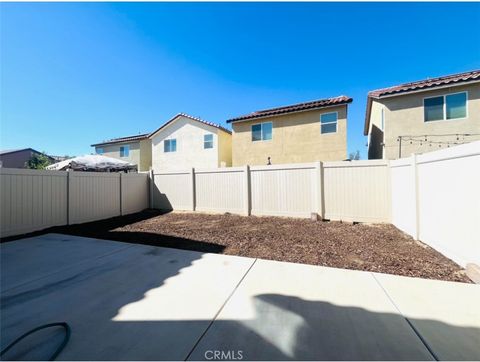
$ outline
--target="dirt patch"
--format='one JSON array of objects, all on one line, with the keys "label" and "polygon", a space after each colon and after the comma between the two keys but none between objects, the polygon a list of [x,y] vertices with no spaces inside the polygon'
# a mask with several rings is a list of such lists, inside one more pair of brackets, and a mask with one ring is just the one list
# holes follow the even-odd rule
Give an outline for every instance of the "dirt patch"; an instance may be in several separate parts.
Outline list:
[{"label": "dirt patch", "polygon": [[313,221],[306,219],[271,217],[246,217],[228,214],[176,213],[161,214],[153,211],[147,211],[142,213],[86,224],[57,228],[52,231],[76,235],[169,247],[292,262],[394,274],[415,277],[464,282],[471,282],[465,275],[462,268],[430,247],[419,243],[390,224],[378,224],[374,225]]}]

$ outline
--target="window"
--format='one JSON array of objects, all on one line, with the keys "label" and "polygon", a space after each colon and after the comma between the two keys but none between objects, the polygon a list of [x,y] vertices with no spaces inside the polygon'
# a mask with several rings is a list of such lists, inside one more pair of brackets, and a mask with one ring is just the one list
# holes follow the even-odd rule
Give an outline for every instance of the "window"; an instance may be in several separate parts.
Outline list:
[{"label": "window", "polygon": [[213,134],[208,134],[204,135],[204,149],[212,149],[213,147]]},{"label": "window", "polygon": [[331,113],[327,113],[323,114],[320,116],[321,126],[321,132],[322,134],[331,133],[335,133],[337,130],[337,122],[338,114],[337,112],[333,112]]},{"label": "window", "polygon": [[169,140],[165,140],[164,143],[164,152],[176,152],[176,139],[171,139]]},{"label": "window", "polygon": [[256,124],[251,126],[252,136],[252,141],[272,140],[272,122],[266,122],[264,123]]},{"label": "window", "polygon": [[444,96],[432,97],[424,99],[424,118],[425,122],[445,120],[464,118],[467,116],[467,92],[462,92],[460,93],[449,94]]},{"label": "window", "polygon": [[128,145],[126,146],[121,146],[120,149],[120,157],[128,157],[129,155],[129,147]]},{"label": "window", "polygon": [[104,149],[102,148],[98,148],[97,147],[96,152],[98,155],[103,155],[104,151]]}]

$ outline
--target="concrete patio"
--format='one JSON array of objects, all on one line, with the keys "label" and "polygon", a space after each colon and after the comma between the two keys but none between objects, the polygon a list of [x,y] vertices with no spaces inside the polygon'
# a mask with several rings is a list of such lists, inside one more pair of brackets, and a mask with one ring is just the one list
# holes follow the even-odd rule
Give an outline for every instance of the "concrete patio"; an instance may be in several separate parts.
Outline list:
[{"label": "concrete patio", "polygon": [[[313,360],[480,360],[480,285],[437,281],[281,262],[164,248],[55,234],[46,235],[1,244],[1,348],[25,332],[41,324],[65,321],[72,327],[71,340],[58,358],[64,360],[169,360],[238,359],[283,360],[290,359]],[[63,337],[62,329],[50,329],[30,337],[8,352],[6,359],[44,359],[49,357]]]}]

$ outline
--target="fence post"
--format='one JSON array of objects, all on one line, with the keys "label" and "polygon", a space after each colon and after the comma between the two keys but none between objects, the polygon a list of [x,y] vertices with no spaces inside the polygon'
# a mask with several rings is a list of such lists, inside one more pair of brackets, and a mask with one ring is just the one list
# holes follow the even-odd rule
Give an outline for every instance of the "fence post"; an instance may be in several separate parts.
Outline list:
[{"label": "fence post", "polygon": [[322,161],[317,161],[315,164],[315,184],[314,182],[316,193],[315,192],[316,198],[315,203],[316,207],[316,211],[320,219],[323,220],[325,215],[324,191],[324,170]]},{"label": "fence post", "polygon": [[119,200],[120,212],[120,216],[123,216],[123,189],[122,191],[123,185],[123,172],[120,172],[119,175]]},{"label": "fence post", "polygon": [[249,216],[251,212],[251,194],[250,173],[250,166],[246,165],[243,172],[244,174],[244,215]]},{"label": "fence post", "polygon": [[419,218],[419,200],[418,179],[418,171],[417,160],[417,156],[414,152],[411,157],[411,163],[413,175],[414,189],[415,205],[414,203],[415,209],[415,232],[414,236],[415,240],[419,240],[419,233],[420,229]]},{"label": "fence post", "polygon": [[154,193],[153,195],[155,185],[154,184],[154,172],[153,168],[150,168],[149,173],[149,208],[152,209],[154,208],[154,197],[153,199]]},{"label": "fence post", "polygon": [[196,198],[195,179],[195,168],[191,168],[190,173],[191,184],[192,200],[192,211],[195,211],[196,207]]},{"label": "fence post", "polygon": [[71,225],[72,221],[72,203],[73,205],[72,198],[71,179],[73,177],[71,173],[75,171],[68,170],[67,173],[67,225]]}]

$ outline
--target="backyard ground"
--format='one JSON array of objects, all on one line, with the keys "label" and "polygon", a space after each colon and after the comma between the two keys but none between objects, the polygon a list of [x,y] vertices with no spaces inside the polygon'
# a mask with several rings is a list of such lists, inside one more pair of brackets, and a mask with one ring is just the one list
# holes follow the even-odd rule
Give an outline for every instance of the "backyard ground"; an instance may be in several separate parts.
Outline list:
[{"label": "backyard ground", "polygon": [[471,282],[461,267],[433,249],[416,241],[393,226],[386,224],[372,225],[314,221],[303,219],[272,217],[247,217],[228,214],[213,215],[209,214],[180,212],[162,213],[155,211],[144,212],[85,224],[54,228],[54,232],[104,239],[199,251],[251,257],[274,260],[377,272],[424,278],[463,282]]}]

